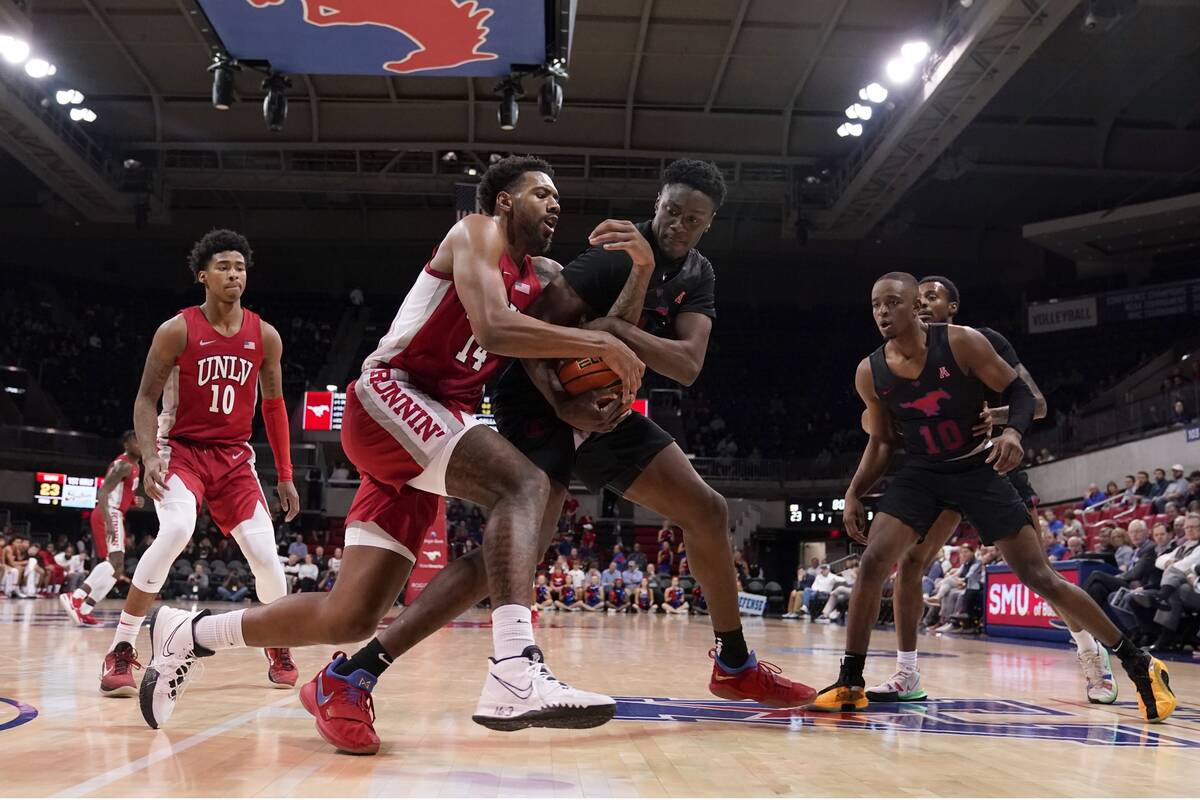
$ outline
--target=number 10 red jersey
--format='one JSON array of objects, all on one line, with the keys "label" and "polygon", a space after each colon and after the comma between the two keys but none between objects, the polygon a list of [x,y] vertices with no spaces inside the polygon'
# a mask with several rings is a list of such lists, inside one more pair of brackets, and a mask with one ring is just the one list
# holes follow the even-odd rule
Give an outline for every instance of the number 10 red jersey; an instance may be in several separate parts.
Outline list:
[{"label": "number 10 red jersey", "polygon": [[206,444],[240,444],[249,441],[258,394],[258,376],[263,356],[261,317],[243,307],[243,322],[238,332],[230,336],[222,335],[210,324],[198,305],[181,310],[187,329],[187,343],[164,387],[158,429],[158,438]]}]

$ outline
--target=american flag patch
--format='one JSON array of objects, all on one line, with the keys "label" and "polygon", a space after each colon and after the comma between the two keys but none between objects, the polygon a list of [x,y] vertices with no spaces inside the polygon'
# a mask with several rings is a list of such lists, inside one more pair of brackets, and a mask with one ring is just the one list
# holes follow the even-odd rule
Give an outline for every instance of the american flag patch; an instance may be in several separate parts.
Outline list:
[{"label": "american flag patch", "polygon": [[515,282],[513,288],[517,291],[526,294],[530,294],[530,287],[528,283],[522,282]]},{"label": "american flag patch", "polygon": [[249,350],[255,350],[255,343],[250,340],[245,340],[243,344],[244,349]]}]

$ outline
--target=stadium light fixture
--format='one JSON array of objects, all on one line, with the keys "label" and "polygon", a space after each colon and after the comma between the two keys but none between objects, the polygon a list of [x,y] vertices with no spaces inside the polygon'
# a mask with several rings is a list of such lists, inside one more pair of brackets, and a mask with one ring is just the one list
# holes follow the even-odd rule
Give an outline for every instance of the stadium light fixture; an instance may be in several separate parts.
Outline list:
[{"label": "stadium light fixture", "polygon": [[563,103],[563,90],[561,85],[553,75],[546,78],[539,90],[539,111],[544,120],[552,123],[556,121],[561,111]]},{"label": "stadium light fixture", "polygon": [[27,61],[24,66],[25,71],[28,76],[35,79],[41,79],[52,76],[57,72],[57,68],[52,64],[41,58],[34,58]]},{"label": "stadium light fixture", "polygon": [[291,80],[281,73],[272,73],[262,82],[262,88],[267,92],[263,104],[263,115],[269,130],[276,132],[281,131],[286,120],[288,107],[287,91],[291,86]]},{"label": "stadium light fixture", "polygon": [[838,136],[844,138],[848,136],[855,137],[861,136],[863,131],[863,126],[858,123],[844,122],[836,130]]},{"label": "stadium light fixture", "polygon": [[59,105],[77,105],[83,102],[85,98],[83,94],[77,90],[71,89],[66,90],[61,90],[57,91],[55,97]]},{"label": "stadium light fixture", "polygon": [[69,110],[69,116],[73,121],[90,123],[95,121],[98,118],[95,112],[85,107],[73,108]]},{"label": "stadium light fixture", "polygon": [[876,104],[881,103],[888,97],[888,90],[876,81],[859,90],[859,95],[860,99]]},{"label": "stadium light fixture", "polygon": [[224,111],[229,109],[235,100],[235,89],[234,85],[236,74],[241,68],[238,62],[219,56],[207,70],[213,73],[212,102],[215,109]]},{"label": "stadium light fixture", "polygon": [[8,35],[0,35],[0,56],[6,61],[11,64],[18,65],[23,64],[30,56],[30,44],[24,40]]},{"label": "stadium light fixture", "polygon": [[885,72],[889,81],[895,85],[899,85],[904,84],[911,80],[915,73],[915,65],[911,62],[902,57],[897,57],[888,61],[885,66]]},{"label": "stadium light fixture", "polygon": [[501,99],[498,108],[498,122],[501,130],[508,131],[514,130],[519,120],[519,113],[518,98],[523,96],[520,80],[510,77],[505,79],[496,87],[496,91],[500,93]]},{"label": "stadium light fixture", "polygon": [[848,107],[845,112],[846,116],[850,119],[855,119],[868,120],[872,117],[873,111],[872,106],[855,103]]},{"label": "stadium light fixture", "polygon": [[901,48],[901,57],[914,65],[919,64],[925,60],[931,51],[930,45],[925,41],[919,40],[905,43]]}]

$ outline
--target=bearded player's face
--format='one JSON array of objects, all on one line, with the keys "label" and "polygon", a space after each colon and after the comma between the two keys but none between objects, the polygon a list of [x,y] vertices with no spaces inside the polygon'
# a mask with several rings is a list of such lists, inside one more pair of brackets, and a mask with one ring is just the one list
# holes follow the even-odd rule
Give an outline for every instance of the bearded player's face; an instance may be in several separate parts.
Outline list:
[{"label": "bearded player's face", "polygon": [[550,248],[559,217],[560,208],[558,191],[549,176],[541,172],[528,172],[521,177],[513,191],[507,193],[511,209],[510,224],[510,233],[515,243],[531,255],[545,254]]}]

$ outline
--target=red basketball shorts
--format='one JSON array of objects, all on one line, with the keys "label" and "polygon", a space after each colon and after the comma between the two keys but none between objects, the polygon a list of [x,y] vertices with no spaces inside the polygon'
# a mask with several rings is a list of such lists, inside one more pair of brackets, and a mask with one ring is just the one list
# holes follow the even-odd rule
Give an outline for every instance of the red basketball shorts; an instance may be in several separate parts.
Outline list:
[{"label": "red basketball shorts", "polygon": [[[253,448],[246,443],[232,445],[220,444],[202,444],[170,440],[160,443],[160,456],[167,465],[163,483],[168,483],[173,476],[178,476],[198,508],[202,500],[207,502],[212,519],[224,534],[228,535],[240,524],[252,518],[259,504],[266,511],[268,507],[254,466],[255,458]],[[169,502],[177,489],[169,486],[164,502]]]}]

